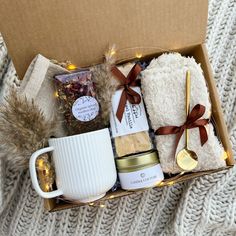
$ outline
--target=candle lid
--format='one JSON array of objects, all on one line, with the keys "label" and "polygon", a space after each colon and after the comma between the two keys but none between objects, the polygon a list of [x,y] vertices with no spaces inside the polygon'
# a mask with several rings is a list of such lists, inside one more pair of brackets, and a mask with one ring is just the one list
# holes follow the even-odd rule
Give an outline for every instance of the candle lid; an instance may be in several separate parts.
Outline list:
[{"label": "candle lid", "polygon": [[144,152],[146,153],[136,154],[119,158],[116,159],[116,162],[118,170],[124,170],[135,171],[141,168],[145,168],[144,167],[156,164],[159,164],[159,161],[157,152],[154,150],[155,151]]}]

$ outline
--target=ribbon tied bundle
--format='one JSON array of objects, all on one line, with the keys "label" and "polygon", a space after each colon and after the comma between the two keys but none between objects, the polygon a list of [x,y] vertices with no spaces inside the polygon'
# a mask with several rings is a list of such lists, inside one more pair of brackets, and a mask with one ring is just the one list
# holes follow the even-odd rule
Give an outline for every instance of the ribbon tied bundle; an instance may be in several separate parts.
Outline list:
[{"label": "ribbon tied bundle", "polygon": [[120,84],[117,89],[123,89],[120,99],[120,100],[116,114],[117,118],[121,122],[125,108],[126,102],[128,101],[132,104],[138,104],[141,102],[141,98],[140,94],[133,90],[132,87],[139,86],[140,86],[140,80],[136,79],[138,75],[141,71],[141,67],[137,64],[135,64],[129,73],[127,77],[115,66],[111,69],[112,74],[119,80]]},{"label": "ribbon tied bundle", "polygon": [[[201,171],[225,167],[226,164],[223,158],[224,150],[218,139],[215,135],[213,125],[208,121],[211,114],[211,106],[208,91],[201,67],[193,58],[188,58],[175,53],[164,54],[152,60],[147,68],[141,72],[141,86],[144,100],[151,123],[152,128],[156,131],[155,140],[163,172],[175,174],[183,171],[176,163],[176,154],[185,147],[185,138],[183,134],[187,128],[189,131],[189,149],[195,152],[198,158],[198,165],[193,171]],[[185,102],[186,72],[188,69],[191,73],[191,87],[190,112],[186,120]]]},{"label": "ribbon tied bundle", "polygon": [[156,135],[163,135],[176,134],[175,151],[176,151],[179,141],[185,130],[185,129],[189,129],[198,128],[199,130],[199,135],[201,143],[201,147],[202,146],[207,142],[208,138],[207,131],[205,127],[205,125],[209,123],[209,119],[198,119],[201,118],[205,112],[205,106],[201,105],[202,104],[197,104],[192,110],[188,116],[185,123],[183,125],[179,126],[167,126],[158,128],[155,132]]}]

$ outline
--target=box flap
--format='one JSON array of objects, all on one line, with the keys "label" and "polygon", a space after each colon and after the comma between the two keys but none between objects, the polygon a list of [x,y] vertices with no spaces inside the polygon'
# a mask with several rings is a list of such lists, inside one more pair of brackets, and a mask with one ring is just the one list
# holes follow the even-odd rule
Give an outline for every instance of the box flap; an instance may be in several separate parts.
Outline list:
[{"label": "box flap", "polygon": [[130,57],[134,56],[134,50],[138,50],[145,54],[155,52],[162,50],[179,48],[201,43],[205,40],[208,6],[208,0],[134,0],[130,1],[124,0],[109,0],[105,1],[89,0],[84,1],[80,0],[69,0],[65,1],[49,0],[32,1],[26,0],[11,0],[10,2],[6,0],[0,0],[0,29],[6,42],[8,49],[16,68],[19,77],[22,78],[30,62],[36,54],[40,53],[49,58],[53,58],[61,61],[70,60],[80,66],[84,66],[101,62],[104,51],[108,47],[109,43],[115,43],[119,49],[126,49],[118,56],[122,57]]}]

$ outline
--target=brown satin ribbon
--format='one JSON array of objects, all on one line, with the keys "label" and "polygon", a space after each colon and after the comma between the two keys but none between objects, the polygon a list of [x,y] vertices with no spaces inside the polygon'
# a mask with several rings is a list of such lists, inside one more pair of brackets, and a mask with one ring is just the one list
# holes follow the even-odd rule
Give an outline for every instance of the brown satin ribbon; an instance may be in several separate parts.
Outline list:
[{"label": "brown satin ribbon", "polygon": [[175,153],[179,142],[179,141],[185,130],[186,129],[199,128],[200,138],[201,142],[201,146],[202,146],[207,142],[208,138],[207,132],[205,126],[205,125],[209,123],[209,119],[200,119],[199,121],[199,118],[201,118],[205,112],[205,106],[201,105],[202,104],[198,104],[196,105],[195,105],[191,112],[189,114],[187,118],[185,123],[181,126],[167,126],[158,128],[155,132],[156,135],[161,135],[176,134],[175,151]]},{"label": "brown satin ribbon", "polygon": [[111,71],[114,76],[119,80],[120,84],[117,89],[123,89],[120,99],[116,114],[117,117],[120,122],[121,122],[125,108],[125,107],[127,100],[132,104],[138,104],[141,102],[141,98],[140,94],[135,91],[130,87],[133,86],[138,86],[140,85],[140,81],[136,79],[138,75],[141,71],[141,67],[137,64],[135,64],[126,78],[123,74],[116,66],[112,67]]}]

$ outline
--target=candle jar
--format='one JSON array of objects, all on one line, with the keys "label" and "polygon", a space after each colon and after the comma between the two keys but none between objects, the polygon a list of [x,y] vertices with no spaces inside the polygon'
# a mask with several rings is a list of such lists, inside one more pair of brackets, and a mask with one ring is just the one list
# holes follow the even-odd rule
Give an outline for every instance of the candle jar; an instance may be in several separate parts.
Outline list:
[{"label": "candle jar", "polygon": [[118,175],[120,180],[121,188],[125,190],[132,190],[146,188],[155,186],[162,181],[164,177],[160,164],[157,153],[156,151],[152,151],[141,154],[132,155],[121,158],[116,158],[116,163],[118,171]]}]

